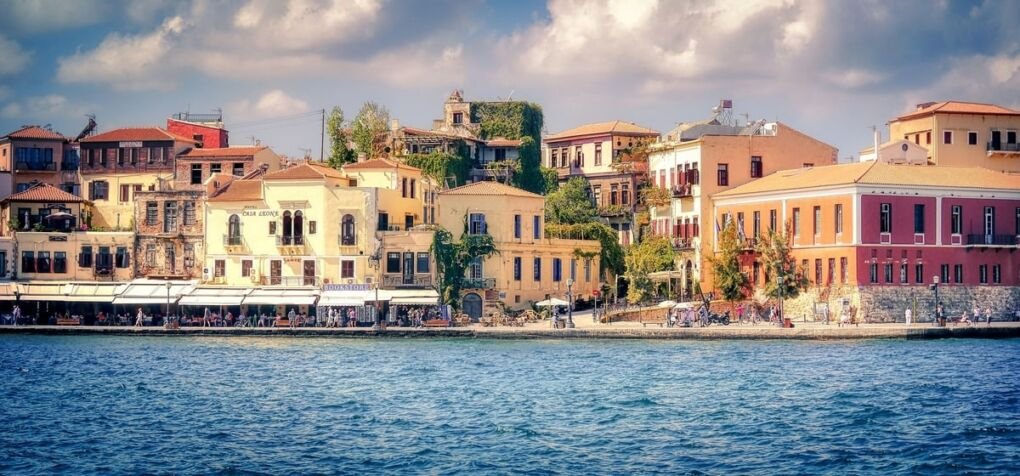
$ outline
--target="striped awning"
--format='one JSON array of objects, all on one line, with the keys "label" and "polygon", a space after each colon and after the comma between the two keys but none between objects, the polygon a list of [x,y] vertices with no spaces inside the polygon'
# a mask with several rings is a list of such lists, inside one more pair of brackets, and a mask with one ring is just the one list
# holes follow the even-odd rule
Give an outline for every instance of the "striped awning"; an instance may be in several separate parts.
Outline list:
[{"label": "striped awning", "polygon": [[109,303],[115,299],[117,292],[123,285],[123,283],[111,282],[83,282],[79,283],[69,283],[65,289],[70,291],[64,300],[71,302],[86,302]]}]

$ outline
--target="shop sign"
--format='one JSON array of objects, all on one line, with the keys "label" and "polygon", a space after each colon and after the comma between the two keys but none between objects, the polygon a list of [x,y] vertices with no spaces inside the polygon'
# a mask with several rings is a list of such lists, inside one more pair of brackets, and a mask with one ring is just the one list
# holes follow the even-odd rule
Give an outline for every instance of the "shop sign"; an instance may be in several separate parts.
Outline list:
[{"label": "shop sign", "polygon": [[241,212],[241,216],[246,217],[279,217],[280,213],[279,210],[259,209],[246,209]]},{"label": "shop sign", "polygon": [[53,235],[49,236],[49,241],[54,242],[66,242],[67,240],[67,236],[61,235]]},{"label": "shop sign", "polygon": [[120,148],[139,148],[143,147],[143,142],[139,141],[130,141],[126,142],[120,142],[119,145]]},{"label": "shop sign", "polygon": [[368,291],[373,289],[371,285],[367,284],[327,284],[323,287],[325,291]]}]

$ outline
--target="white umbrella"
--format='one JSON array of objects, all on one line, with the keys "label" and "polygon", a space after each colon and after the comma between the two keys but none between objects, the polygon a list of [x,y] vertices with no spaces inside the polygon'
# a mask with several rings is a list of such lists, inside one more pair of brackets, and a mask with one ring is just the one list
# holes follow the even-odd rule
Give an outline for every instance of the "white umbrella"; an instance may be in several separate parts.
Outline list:
[{"label": "white umbrella", "polygon": [[542,307],[557,306],[564,306],[568,305],[568,302],[557,298],[552,298],[537,302],[536,306]]},{"label": "white umbrella", "polygon": [[670,300],[666,300],[659,303],[658,306],[660,308],[671,308],[677,305],[678,304],[674,301]]},{"label": "white umbrella", "polygon": [[678,303],[673,307],[676,309],[692,309],[693,307],[694,306],[690,303]]}]

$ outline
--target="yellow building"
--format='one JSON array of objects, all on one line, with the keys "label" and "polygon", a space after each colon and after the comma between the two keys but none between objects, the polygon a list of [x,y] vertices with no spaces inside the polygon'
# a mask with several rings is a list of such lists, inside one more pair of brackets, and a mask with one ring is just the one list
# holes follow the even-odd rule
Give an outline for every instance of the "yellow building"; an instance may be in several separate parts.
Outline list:
[{"label": "yellow building", "polygon": [[353,187],[374,189],[378,195],[378,231],[395,231],[408,230],[418,225],[435,223],[435,208],[436,188],[432,182],[424,177],[420,169],[385,159],[373,159],[362,162],[350,164],[343,167],[343,174],[350,180]]},{"label": "yellow building", "polygon": [[920,103],[915,110],[893,119],[889,124],[890,140],[905,139],[928,149],[928,157],[936,166],[963,167],[979,167],[1008,172],[1020,172],[1020,146],[1018,142],[1017,132],[1020,127],[1020,112],[997,105],[954,101]]},{"label": "yellow building", "polygon": [[465,234],[490,234],[500,254],[476,262],[470,266],[462,286],[461,308],[475,319],[494,311],[500,302],[511,308],[525,308],[538,301],[553,297],[567,300],[568,282],[573,279],[572,294],[577,299],[590,298],[599,286],[598,258],[587,259],[577,257],[576,252],[598,254],[601,245],[596,241],[581,240],[549,239],[544,236],[544,197],[496,182],[477,182],[439,193],[439,225],[451,232],[455,241]]}]

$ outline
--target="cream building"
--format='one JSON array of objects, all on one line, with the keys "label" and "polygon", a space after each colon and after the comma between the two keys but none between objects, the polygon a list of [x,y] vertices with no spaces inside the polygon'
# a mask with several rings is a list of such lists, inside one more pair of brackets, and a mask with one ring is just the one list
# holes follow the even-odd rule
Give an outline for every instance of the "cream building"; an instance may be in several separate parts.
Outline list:
[{"label": "cream building", "polygon": [[[453,233],[453,240],[459,240],[463,234],[490,234],[500,254],[476,262],[470,266],[462,286],[461,309],[476,319],[497,309],[499,301],[511,308],[525,308],[538,301],[553,297],[566,300],[569,280],[573,280],[572,294],[576,299],[591,298],[594,290],[599,288],[599,262],[597,255],[601,245],[596,241],[556,239],[545,238],[544,212],[545,200],[542,196],[496,182],[477,182],[439,193],[439,225]],[[577,256],[578,251],[588,254],[593,253],[597,256],[588,260]]]},{"label": "cream building", "polygon": [[928,149],[928,157],[935,166],[965,167],[978,167],[1007,172],[1020,172],[1020,143],[1017,138],[1020,127],[1020,112],[997,105],[956,101],[919,103],[914,111],[902,115],[889,122],[889,134],[891,140],[904,139]]}]

